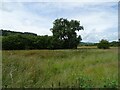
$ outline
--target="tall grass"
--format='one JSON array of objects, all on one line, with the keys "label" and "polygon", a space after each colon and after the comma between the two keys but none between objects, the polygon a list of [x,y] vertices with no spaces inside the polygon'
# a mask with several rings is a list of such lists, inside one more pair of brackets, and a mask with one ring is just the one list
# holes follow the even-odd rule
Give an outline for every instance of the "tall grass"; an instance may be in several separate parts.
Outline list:
[{"label": "tall grass", "polygon": [[117,87],[118,85],[118,55],[117,48],[113,48],[111,49],[106,50],[96,49],[87,49],[67,50],[31,50],[7,51],[3,51],[3,57],[2,62],[3,68],[3,77],[2,75],[3,83],[2,87],[15,87],[13,88],[22,87],[36,88],[43,87],[49,88],[52,87],[87,87],[92,88],[92,87],[96,88],[111,87]]}]

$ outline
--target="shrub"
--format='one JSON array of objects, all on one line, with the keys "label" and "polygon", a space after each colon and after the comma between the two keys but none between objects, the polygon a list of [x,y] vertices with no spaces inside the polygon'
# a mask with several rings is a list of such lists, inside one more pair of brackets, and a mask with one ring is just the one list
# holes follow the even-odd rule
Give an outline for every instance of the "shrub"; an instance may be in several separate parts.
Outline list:
[{"label": "shrub", "polygon": [[103,39],[98,43],[97,47],[100,49],[109,49],[110,47],[110,45],[108,41]]}]

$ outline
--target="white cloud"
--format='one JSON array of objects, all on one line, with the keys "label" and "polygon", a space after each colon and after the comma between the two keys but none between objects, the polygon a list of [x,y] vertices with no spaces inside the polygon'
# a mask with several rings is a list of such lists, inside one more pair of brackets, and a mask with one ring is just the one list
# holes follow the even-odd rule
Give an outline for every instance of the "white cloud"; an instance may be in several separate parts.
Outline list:
[{"label": "white cloud", "polygon": [[118,17],[117,10],[111,10],[109,9],[111,8],[107,8],[110,10],[103,9],[102,8],[102,12],[101,10],[100,12],[98,7],[95,11],[93,10],[92,12],[88,12],[81,15],[81,14],[77,16],[77,15],[72,17],[72,19],[75,19],[80,20],[82,25],[83,25],[85,30],[83,31],[78,32],[78,34],[81,34],[83,39],[83,41],[92,42],[97,42],[101,39],[105,38],[109,40],[117,40],[118,36],[119,35],[115,32],[118,32],[118,28],[117,30],[118,24]]},{"label": "white cloud", "polygon": [[13,8],[11,12],[10,8],[6,9],[8,8],[5,9],[7,10],[0,10],[1,13],[2,11],[2,17],[1,15],[2,19],[2,22],[0,22],[0,28],[6,29],[9,30],[19,31],[26,32],[32,32],[42,35],[48,34],[51,35],[51,32],[49,31],[45,31],[47,30],[52,26],[50,25],[51,23],[49,19],[47,18],[46,18],[39,16],[35,15],[37,14],[32,14],[28,12],[27,12],[22,8],[20,8],[21,6],[22,5],[18,6],[18,9],[16,6],[16,9],[12,7],[11,8]]}]

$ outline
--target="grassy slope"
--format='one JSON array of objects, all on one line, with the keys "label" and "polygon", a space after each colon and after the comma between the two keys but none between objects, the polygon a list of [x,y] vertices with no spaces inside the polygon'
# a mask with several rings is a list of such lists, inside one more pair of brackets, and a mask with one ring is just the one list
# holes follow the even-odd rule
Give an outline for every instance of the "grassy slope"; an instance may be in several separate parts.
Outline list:
[{"label": "grassy slope", "polygon": [[31,50],[11,51],[3,51],[3,86],[8,85],[8,87],[51,87],[53,82],[53,87],[72,87],[70,86],[79,87],[77,86],[86,87],[104,87],[104,85],[107,87],[113,87],[117,84],[118,78],[118,69],[117,65],[118,61],[118,53],[116,48],[114,48],[107,50],[93,49],[89,49],[69,50]]}]

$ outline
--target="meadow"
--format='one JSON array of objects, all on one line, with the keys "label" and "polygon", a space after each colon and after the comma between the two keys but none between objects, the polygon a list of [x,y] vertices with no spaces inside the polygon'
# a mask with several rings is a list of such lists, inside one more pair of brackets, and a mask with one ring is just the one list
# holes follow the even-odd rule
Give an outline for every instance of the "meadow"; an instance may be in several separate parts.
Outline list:
[{"label": "meadow", "polygon": [[2,85],[3,87],[12,88],[24,87],[25,88],[51,88],[49,87],[56,88],[60,88],[67,87],[69,88],[74,87],[79,88],[77,87],[84,88],[106,88],[104,87],[110,88],[114,88],[118,87],[118,48],[113,48],[102,50],[104,49],[98,49],[94,47],[92,48],[80,47],[77,49],[73,49],[75,50],[70,49],[66,50],[3,50],[2,53]]}]

